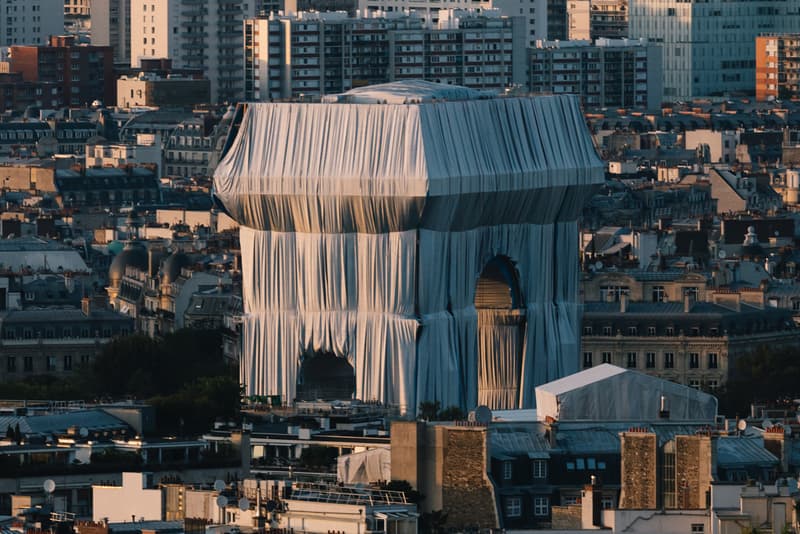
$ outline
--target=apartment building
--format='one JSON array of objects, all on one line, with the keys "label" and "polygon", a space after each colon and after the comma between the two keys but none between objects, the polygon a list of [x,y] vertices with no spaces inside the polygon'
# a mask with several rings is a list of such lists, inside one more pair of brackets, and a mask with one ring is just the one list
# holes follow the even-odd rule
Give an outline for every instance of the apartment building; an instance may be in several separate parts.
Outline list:
[{"label": "apartment building", "polygon": [[231,0],[131,0],[131,67],[138,68],[143,58],[170,58],[174,68],[201,70],[211,82],[211,102],[235,102],[241,100],[243,93],[242,79],[243,43],[242,22],[261,14],[267,14],[284,5],[273,0],[259,0],[244,3]]},{"label": "apartment building", "polygon": [[593,46],[586,41],[541,42],[529,52],[529,86],[532,92],[561,94],[568,93],[579,95],[587,108],[606,108],[632,107],[658,109],[661,102],[661,48],[643,40],[623,40],[598,39]]},{"label": "apartment building", "polygon": [[110,46],[77,45],[73,36],[51,36],[48,45],[30,46],[11,46],[11,72],[20,72],[26,82],[39,82],[43,84],[51,84],[56,91],[57,107],[81,106],[91,104],[95,99],[107,103],[116,102],[116,84],[110,82],[113,78],[113,63],[112,50]]},{"label": "apartment building", "polygon": [[664,77],[664,98],[672,100],[685,100],[702,97],[753,95],[755,86],[755,49],[756,37],[761,34],[795,31],[800,27],[800,3],[777,0],[712,0],[700,2],[687,2],[683,0],[630,0],[630,38],[646,38],[662,45]]},{"label": "apartment building", "polygon": [[795,98],[800,96],[800,33],[757,36],[756,41],[756,99],[760,101]]},{"label": "apartment building", "polygon": [[130,31],[131,23],[131,0],[92,0],[90,13],[91,43],[97,46],[112,46],[114,53],[114,59],[115,63],[130,64],[131,58],[131,35]]},{"label": "apartment building", "polygon": [[480,13],[461,11],[442,11],[437,25],[425,23],[419,16],[398,14],[383,17],[351,18],[339,13],[301,13],[297,15],[247,20],[245,24],[245,99],[262,100],[340,93],[356,87],[405,79],[421,79],[498,92],[525,82],[524,24],[521,17],[503,17],[494,10]]},{"label": "apartment building", "polygon": [[538,40],[565,40],[570,38],[569,27],[568,4],[567,0],[453,0],[443,3],[438,0],[358,0],[358,8],[362,14],[384,16],[399,13],[415,13],[427,23],[437,24],[440,20],[439,13],[452,10],[471,10],[479,12],[492,9],[498,10],[502,16],[524,18],[525,33],[528,47]]},{"label": "apartment building", "polygon": [[0,0],[0,41],[5,46],[46,44],[50,35],[59,35],[64,33],[64,0]]}]

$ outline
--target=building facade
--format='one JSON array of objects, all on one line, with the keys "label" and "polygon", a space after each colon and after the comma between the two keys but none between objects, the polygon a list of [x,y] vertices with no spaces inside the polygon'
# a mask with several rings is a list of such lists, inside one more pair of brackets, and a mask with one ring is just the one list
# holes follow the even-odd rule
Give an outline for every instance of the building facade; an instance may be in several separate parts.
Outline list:
[{"label": "building facade", "polygon": [[304,13],[297,16],[245,20],[245,99],[263,101],[313,95],[337,94],[356,87],[406,79],[420,79],[499,92],[525,82],[524,37],[522,19],[502,17],[495,11],[481,14],[447,11],[440,14],[443,19],[438,26],[431,26],[415,15],[398,15],[374,18],[350,18],[338,13]]},{"label": "building facade", "polygon": [[198,2],[194,0],[163,0],[155,3],[151,0],[131,0],[131,67],[138,67],[143,58],[170,58],[175,68],[201,69],[210,80],[211,102],[236,102],[242,98],[242,49],[243,41],[242,24],[245,19],[252,18],[261,12],[261,2],[235,2],[231,0],[213,0],[209,2]]},{"label": "building facade", "polygon": [[756,37],[756,100],[763,101],[782,99],[788,100],[800,96],[800,33],[784,34],[760,36]]},{"label": "building facade", "polygon": [[28,82],[39,82],[52,85],[57,90],[59,99],[58,107],[86,106],[97,100],[107,103],[116,102],[116,85],[111,82],[114,78],[112,48],[108,46],[76,45],[74,37],[69,36],[52,36],[48,45],[30,46],[11,46],[11,71],[22,73],[23,79]]},{"label": "building facade", "polygon": [[550,42],[537,43],[536,47],[529,51],[529,78],[528,85],[531,91],[537,93],[578,94],[587,108],[627,108],[632,107],[652,109],[658,109],[661,103],[662,76],[660,47],[645,41],[614,40],[598,39],[594,45],[584,41]]},{"label": "building facade", "polygon": [[755,38],[762,33],[795,31],[800,25],[800,7],[796,3],[777,0],[712,0],[707,2],[675,0],[630,0],[630,38],[646,38],[663,46],[664,98],[670,100],[684,100],[700,97],[753,95],[755,86]]},{"label": "building facade", "polygon": [[788,310],[762,308],[742,303],[738,294],[733,294],[731,299],[715,299],[718,303],[696,302],[687,294],[683,302],[629,302],[625,295],[617,302],[585,302],[582,332],[582,368],[588,368],[603,363],[634,369],[683,384],[712,391],[724,385],[737,357],[752,352],[760,346],[781,347],[800,345],[800,336]]},{"label": "building facade", "polygon": [[196,79],[175,75],[164,77],[143,73],[134,77],[122,76],[117,81],[117,105],[124,108],[137,107],[189,107],[210,102],[210,81],[206,79]]},{"label": "building facade", "polygon": [[81,309],[11,310],[0,313],[0,351],[2,362],[0,366],[0,381],[18,380],[37,375],[68,376],[89,365],[102,350],[103,346],[115,337],[130,334],[133,330],[133,321],[124,315],[100,309],[93,309],[85,298]]},{"label": "building facade", "polygon": [[24,1],[10,0],[0,0],[0,37],[4,46],[46,44],[51,35],[60,35],[64,33],[64,0],[28,0]]},{"label": "building facade", "polygon": [[90,13],[91,43],[97,46],[111,46],[113,50],[115,63],[130,64],[131,58],[130,10],[131,0],[92,0]]}]

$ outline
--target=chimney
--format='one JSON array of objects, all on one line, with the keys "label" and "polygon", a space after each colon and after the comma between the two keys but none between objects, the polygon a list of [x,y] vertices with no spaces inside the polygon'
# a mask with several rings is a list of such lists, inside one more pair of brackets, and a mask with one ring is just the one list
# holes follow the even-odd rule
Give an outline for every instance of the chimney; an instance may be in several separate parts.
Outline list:
[{"label": "chimney", "polygon": [[670,416],[668,399],[665,395],[661,395],[660,399],[660,403],[659,418],[664,419],[669,419]]},{"label": "chimney", "polygon": [[89,317],[91,316],[91,298],[85,295],[81,300],[81,310],[84,316]]},{"label": "chimney", "polygon": [[591,475],[590,484],[585,485],[582,492],[581,501],[581,528],[587,530],[603,526],[601,517],[602,505],[602,498],[601,485],[598,478],[594,475]]},{"label": "chimney", "polygon": [[628,295],[624,293],[623,292],[620,296],[620,313],[626,313],[628,308]]},{"label": "chimney", "polygon": [[684,295],[684,313],[690,313],[692,308],[694,304],[694,298],[691,294],[688,294]]}]

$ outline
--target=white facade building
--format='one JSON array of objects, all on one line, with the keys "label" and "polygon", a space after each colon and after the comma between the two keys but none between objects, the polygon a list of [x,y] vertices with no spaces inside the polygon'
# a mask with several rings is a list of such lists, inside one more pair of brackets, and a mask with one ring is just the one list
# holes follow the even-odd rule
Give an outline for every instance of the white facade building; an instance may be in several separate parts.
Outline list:
[{"label": "white facade building", "polygon": [[3,46],[48,44],[50,35],[62,35],[64,31],[64,0],[0,0],[0,42]]},{"label": "white facade building", "polygon": [[683,0],[630,0],[630,38],[646,38],[663,46],[664,98],[668,100],[686,100],[699,97],[750,95],[755,93],[755,37],[763,33],[796,31],[800,26],[800,3],[775,0],[716,0],[687,2]]},{"label": "white facade building", "polygon": [[131,0],[131,67],[139,67],[143,58],[171,58],[174,69],[191,68],[201,69],[211,82],[211,102],[234,102],[243,98],[242,61],[243,33],[242,28],[243,20],[254,17],[260,10],[260,2],[235,2],[231,0],[213,0],[203,3],[192,0]]}]

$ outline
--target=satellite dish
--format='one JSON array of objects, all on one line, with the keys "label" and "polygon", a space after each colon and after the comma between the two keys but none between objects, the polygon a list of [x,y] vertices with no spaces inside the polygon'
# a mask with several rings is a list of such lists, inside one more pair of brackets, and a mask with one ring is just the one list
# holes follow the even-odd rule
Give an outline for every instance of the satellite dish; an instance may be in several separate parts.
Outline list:
[{"label": "satellite dish", "polygon": [[478,424],[487,425],[492,422],[492,412],[487,406],[481,405],[476,408],[475,413],[475,420]]},{"label": "satellite dish", "polygon": [[603,266],[603,262],[601,261],[597,261],[594,265],[597,270],[602,270]]},{"label": "satellite dish", "polygon": [[762,428],[765,430],[770,428],[774,426],[774,424],[768,419],[764,419],[762,422]]},{"label": "satellite dish", "polygon": [[216,503],[218,507],[222,508],[226,507],[228,503],[228,498],[223,495],[219,495],[216,500]]},{"label": "satellite dish", "polygon": [[56,485],[55,481],[51,479],[47,479],[43,484],[43,488],[45,492],[52,494],[54,491],[56,487]]},{"label": "satellite dish", "polygon": [[245,511],[249,510],[250,504],[249,500],[245,497],[241,497],[243,498],[239,499],[238,504],[240,510]]},{"label": "satellite dish", "polygon": [[787,437],[792,435],[792,430],[790,426],[786,425],[785,427],[784,425],[784,432]]},{"label": "satellite dish", "polygon": [[273,500],[269,500],[266,504],[266,508],[268,512],[273,512],[277,507],[277,502]]},{"label": "satellite dish", "polygon": [[225,490],[226,486],[224,481],[218,479],[214,482],[213,487],[216,491],[220,492],[224,490]]},{"label": "satellite dish", "polygon": [[747,421],[744,419],[740,419],[737,423],[737,428],[738,430],[744,432],[747,427]]},{"label": "satellite dish", "polygon": [[725,259],[727,255],[726,251],[724,250],[719,250],[718,255],[719,259]]},{"label": "satellite dish", "polygon": [[87,428],[85,427],[81,427],[79,431],[79,435],[83,438],[86,438],[89,434],[89,432]]}]

